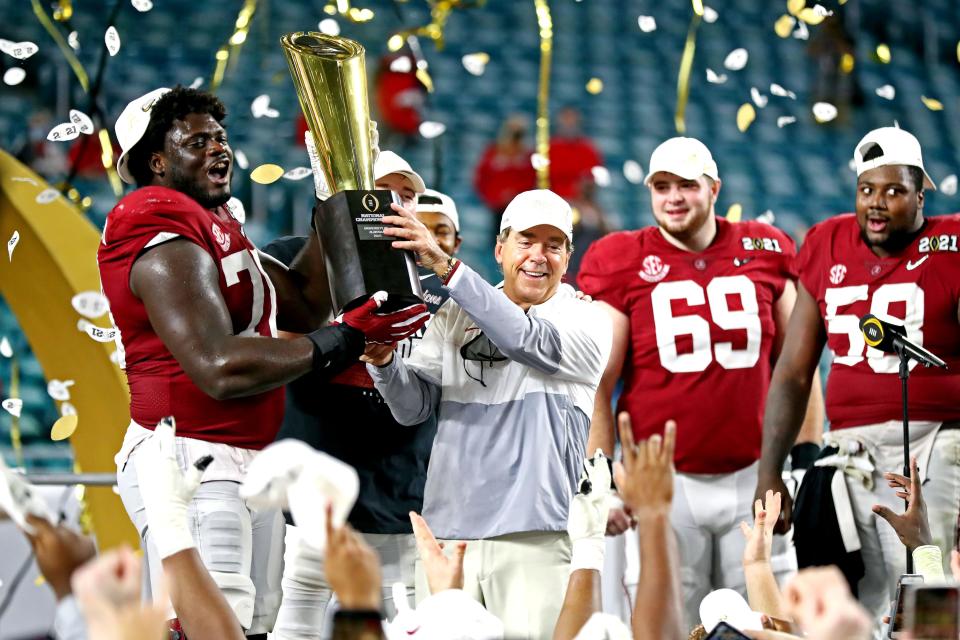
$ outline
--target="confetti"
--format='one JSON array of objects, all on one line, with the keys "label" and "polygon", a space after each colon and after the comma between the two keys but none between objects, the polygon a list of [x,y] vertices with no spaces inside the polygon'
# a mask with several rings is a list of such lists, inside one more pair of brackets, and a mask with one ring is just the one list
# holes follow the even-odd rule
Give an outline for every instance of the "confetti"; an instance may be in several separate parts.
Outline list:
[{"label": "confetti", "polygon": [[325,18],[319,22],[318,27],[319,31],[327,35],[336,36],[340,34],[340,27],[338,22],[331,18]]},{"label": "confetti", "polygon": [[61,416],[66,416],[70,415],[77,416],[77,411],[73,404],[65,401],[60,404],[60,410]]},{"label": "confetti", "polygon": [[245,170],[249,167],[249,162],[247,157],[242,150],[237,149],[234,153],[235,160],[237,165],[240,169]]},{"label": "confetti", "polygon": [[826,8],[819,4],[815,4],[813,8],[813,13],[823,18],[833,16],[834,12],[831,10],[826,9]]},{"label": "confetti", "polygon": [[433,121],[425,121],[419,125],[419,133],[426,139],[433,139],[443,134],[447,127],[441,123]]},{"label": "confetti", "polygon": [[95,319],[104,315],[109,309],[109,303],[106,297],[102,293],[91,290],[78,293],[72,297],[71,303],[76,312],[85,317],[91,319]]},{"label": "confetti", "polygon": [[13,350],[7,337],[5,335],[0,341],[0,355],[6,358],[11,358],[13,354]]},{"label": "confetti", "polygon": [[876,49],[876,53],[878,60],[882,63],[886,64],[890,62],[891,58],[891,52],[889,46],[882,43],[877,45]]},{"label": "confetti", "polygon": [[461,60],[463,66],[469,73],[475,76],[480,76],[484,73],[486,65],[489,63],[490,57],[486,52],[477,52],[464,55]]},{"label": "confetti", "polygon": [[773,82],[770,86],[770,92],[774,95],[780,97],[786,97],[791,99],[796,100],[796,94],[793,92],[786,89],[780,85]]},{"label": "confetti", "polygon": [[110,342],[114,340],[118,331],[114,328],[105,328],[97,326],[84,319],[80,319],[77,325],[79,330],[83,331],[94,340],[98,342]]},{"label": "confetti", "polygon": [[115,27],[111,25],[105,32],[104,40],[110,56],[113,57],[118,53],[121,47],[121,43],[119,35]]},{"label": "confetti", "polygon": [[61,441],[71,437],[76,430],[78,423],[78,418],[76,414],[64,415],[56,421],[52,427],[50,436],[53,441]]},{"label": "confetti", "polygon": [[812,110],[814,117],[818,123],[824,123],[834,120],[837,116],[837,108],[832,104],[825,102],[818,102],[813,105]]},{"label": "confetti", "polygon": [[48,381],[47,392],[50,397],[57,401],[66,401],[70,399],[70,394],[69,387],[74,385],[76,381],[70,380],[63,381],[56,379]]},{"label": "confetti", "polygon": [[298,181],[312,175],[312,170],[307,167],[297,167],[284,173],[282,177],[287,180]]},{"label": "confetti", "polygon": [[801,40],[808,40],[809,36],[809,30],[804,22],[798,22],[796,30],[793,33],[793,38]]},{"label": "confetti", "polygon": [[640,29],[643,33],[649,33],[655,31],[657,27],[656,21],[654,17],[645,15],[640,15],[638,18],[638,25]]},{"label": "confetti", "polygon": [[56,125],[47,135],[47,140],[55,142],[61,142],[73,140],[80,135],[80,128],[72,122],[67,122]]},{"label": "confetti", "polygon": [[759,108],[764,108],[768,103],[769,97],[760,93],[760,91],[755,87],[751,87],[751,98],[755,105]]},{"label": "confetti", "polygon": [[756,221],[761,223],[773,225],[775,221],[775,215],[773,211],[768,209],[756,217]]},{"label": "confetti", "polygon": [[79,132],[83,134],[89,134],[93,133],[94,129],[92,121],[86,114],[81,111],[72,108],[69,113],[69,121],[79,127]]},{"label": "confetti", "polygon": [[642,184],[644,177],[644,171],[639,163],[634,160],[628,160],[624,162],[623,171],[624,176],[627,181],[632,184]]},{"label": "confetti", "polygon": [[54,201],[60,194],[56,189],[50,188],[48,187],[42,191],[36,196],[35,201],[39,204],[48,204]]},{"label": "confetti", "polygon": [[803,23],[815,26],[823,22],[825,17],[812,8],[803,8],[797,15],[798,19]]},{"label": "confetti", "polygon": [[535,170],[540,170],[548,166],[550,163],[549,159],[542,154],[538,153],[531,154],[531,163]]},{"label": "confetti", "polygon": [[796,15],[804,8],[806,4],[806,0],[787,0],[787,8],[788,12],[792,15]]},{"label": "confetti", "polygon": [[592,177],[597,186],[602,187],[608,187],[611,183],[611,175],[608,169],[602,166],[595,166],[591,168]]},{"label": "confetti", "polygon": [[708,67],[706,70],[706,77],[708,82],[715,84],[722,84],[726,82],[728,78],[726,74],[718,74]]},{"label": "confetti", "polygon": [[12,176],[10,181],[19,182],[24,182],[30,184],[34,186],[39,186],[36,181],[29,177],[25,176]]},{"label": "confetti", "polygon": [[10,398],[3,400],[0,404],[7,412],[16,417],[20,417],[23,403],[23,400],[19,398]]},{"label": "confetti", "polygon": [[251,104],[251,111],[254,118],[259,118],[263,117],[276,118],[280,115],[277,110],[270,108],[270,97],[266,94],[262,94],[255,98]]},{"label": "confetti", "polygon": [[753,106],[749,103],[743,103],[737,111],[736,118],[737,127],[740,132],[745,132],[756,118],[756,112]]},{"label": "confetti", "polygon": [[600,94],[603,90],[604,85],[602,79],[594,77],[587,82],[585,87],[587,92],[592,95],[596,95]]},{"label": "confetti", "polygon": [[16,247],[19,242],[20,237],[19,233],[16,229],[7,243],[8,255],[8,260],[12,263],[12,255]]},{"label": "confetti", "polygon": [[703,20],[707,23],[711,24],[716,22],[719,16],[718,12],[706,5],[704,8]]},{"label": "confetti", "polygon": [[797,121],[797,118],[793,116],[782,116],[777,118],[777,124],[778,128],[782,128]]},{"label": "confetti", "polygon": [[956,194],[958,190],[958,178],[956,174],[951,174],[942,180],[939,186],[939,189],[941,193],[947,196],[952,196]]},{"label": "confetti", "polygon": [[749,56],[747,50],[743,48],[738,48],[730,52],[724,60],[724,67],[732,71],[738,71],[744,68],[748,61]]},{"label": "confetti", "polygon": [[742,217],[742,205],[739,203],[732,203],[727,212],[725,217],[727,221],[733,222],[737,222],[741,221]]},{"label": "confetti", "polygon": [[896,91],[894,87],[890,84],[886,84],[876,89],[875,92],[879,97],[889,100],[893,100],[896,95]]},{"label": "confetti", "polygon": [[152,0],[131,0],[132,5],[138,12],[144,13],[149,11],[153,8],[153,4]]},{"label": "confetti", "polygon": [[852,171],[856,171],[857,167],[856,168],[856,163],[854,159],[850,159],[848,163],[848,169]]},{"label": "confetti", "polygon": [[8,40],[0,39],[0,51],[9,55],[19,60],[24,60],[37,53],[38,47],[35,43],[27,41],[19,42],[13,42]]},{"label": "confetti", "polygon": [[930,98],[925,96],[921,96],[921,100],[928,109],[932,111],[942,111],[944,107],[942,103],[938,100],[934,98]]},{"label": "confetti", "polygon": [[197,89],[201,86],[202,86],[204,79],[202,76],[197,76],[189,86],[189,88],[193,89]]},{"label": "confetti", "polygon": [[3,77],[3,82],[10,86],[15,86],[21,83],[26,78],[26,72],[23,68],[17,67],[11,67],[4,72]]},{"label": "confetti", "polygon": [[413,68],[413,65],[409,56],[400,56],[392,61],[389,68],[392,72],[401,73],[410,73]]},{"label": "confetti", "polygon": [[74,51],[78,51],[80,47],[78,36],[78,34],[76,31],[72,31],[68,36],[68,44]]},{"label": "confetti", "polygon": [[284,173],[283,168],[275,164],[264,164],[257,167],[251,172],[250,177],[254,182],[265,185],[270,184],[280,179]]},{"label": "confetti", "polygon": [[789,38],[796,23],[796,19],[789,15],[783,15],[774,23],[774,30],[777,35],[782,38]]}]

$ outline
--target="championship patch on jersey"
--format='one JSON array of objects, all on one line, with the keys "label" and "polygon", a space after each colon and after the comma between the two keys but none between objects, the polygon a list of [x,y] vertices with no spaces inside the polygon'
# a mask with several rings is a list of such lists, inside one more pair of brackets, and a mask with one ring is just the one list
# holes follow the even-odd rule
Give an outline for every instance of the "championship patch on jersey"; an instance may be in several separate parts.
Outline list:
[{"label": "championship patch on jersey", "polygon": [[656,255],[647,255],[642,262],[642,270],[638,273],[641,278],[650,283],[659,282],[669,274],[670,266],[664,264],[662,260]]},{"label": "championship patch on jersey", "polygon": [[783,252],[778,239],[774,238],[761,237],[753,238],[745,237],[741,239],[742,246],[744,250],[768,251],[780,253],[784,253]]},{"label": "championship patch on jersey", "polygon": [[918,246],[918,252],[923,253],[950,251],[948,252],[958,252],[958,244],[957,235],[942,234],[919,238]]}]

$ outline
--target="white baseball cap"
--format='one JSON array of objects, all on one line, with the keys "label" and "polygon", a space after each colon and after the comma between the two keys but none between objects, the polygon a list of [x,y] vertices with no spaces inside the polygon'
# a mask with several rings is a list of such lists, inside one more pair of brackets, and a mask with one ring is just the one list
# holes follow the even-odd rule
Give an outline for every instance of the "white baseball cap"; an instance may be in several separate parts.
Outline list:
[{"label": "white baseball cap", "polygon": [[381,150],[375,163],[374,170],[374,176],[376,181],[390,174],[397,173],[401,174],[410,179],[417,194],[423,193],[426,190],[425,183],[420,175],[413,170],[410,164],[397,154],[388,150]]},{"label": "white baseball cap", "polygon": [[540,225],[548,225],[553,226],[562,231],[572,243],[573,239],[573,219],[571,207],[565,200],[555,193],[546,189],[537,189],[520,193],[508,204],[501,218],[500,231],[510,228],[517,231],[522,231]]},{"label": "white baseball cap", "polygon": [[684,137],[674,137],[663,142],[655,149],[651,155],[645,184],[650,185],[653,175],[659,172],[668,172],[687,180],[695,180],[704,174],[714,180],[719,180],[718,168],[709,149],[700,141],[694,138]]},{"label": "white baseball cap", "polygon": [[122,111],[115,124],[115,133],[121,148],[121,154],[117,163],[117,170],[121,179],[128,184],[135,184],[135,180],[128,169],[128,153],[141,139],[145,133],[150,121],[152,109],[158,99],[171,89],[161,87],[131,101]]},{"label": "white baseball cap", "polygon": [[726,588],[712,591],[702,599],[699,609],[701,623],[708,634],[722,620],[740,631],[762,629],[762,614],[752,610],[744,598],[736,591]]},{"label": "white baseball cap", "polygon": [[[384,626],[385,634],[388,640],[406,639],[421,640],[502,640],[504,636],[504,627],[502,621],[488,611],[483,606],[460,589],[446,589],[426,598],[412,611],[407,602],[397,606],[398,616]],[[405,591],[396,590],[396,594],[405,599]]]},{"label": "white baseball cap", "polygon": [[[858,177],[867,170],[888,165],[903,165],[917,167],[924,173],[924,188],[936,191],[936,186],[924,168],[920,143],[912,134],[898,127],[882,127],[871,131],[863,137],[856,147],[854,153],[854,159]],[[864,160],[865,156],[879,151],[879,155],[868,160]]]},{"label": "white baseball cap", "polygon": [[439,213],[444,215],[449,218],[455,230],[458,234],[460,230],[458,212],[452,197],[432,189],[425,189],[418,199],[416,210],[417,213]]}]

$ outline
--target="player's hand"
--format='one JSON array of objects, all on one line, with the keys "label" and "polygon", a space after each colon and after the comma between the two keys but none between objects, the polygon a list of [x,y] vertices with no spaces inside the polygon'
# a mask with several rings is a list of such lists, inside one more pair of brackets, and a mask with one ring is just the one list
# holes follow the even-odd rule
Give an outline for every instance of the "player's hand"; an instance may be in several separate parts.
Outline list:
[{"label": "player's hand", "polygon": [[767,492],[780,493],[780,514],[773,528],[773,534],[786,534],[792,526],[792,500],[789,491],[784,482],[782,476],[778,473],[774,475],[761,472],[758,479],[758,485],[755,491],[754,500],[764,502]]},{"label": "player's hand", "polygon": [[379,367],[383,367],[387,365],[392,361],[397,344],[385,344],[367,343],[364,352],[360,357],[360,361]]},{"label": "player's hand", "polygon": [[388,294],[384,290],[375,293],[362,305],[343,314],[333,322],[337,323],[341,322],[363,333],[366,341],[385,344],[392,344],[404,339],[415,333],[426,324],[431,315],[424,304],[415,304],[393,312],[381,313],[377,311],[388,298]]},{"label": "player's hand", "polygon": [[350,610],[381,610],[381,569],[379,559],[376,552],[347,524],[337,529],[333,525],[332,508],[328,506],[326,517],[326,545],[324,568],[328,582],[335,593],[343,608]]},{"label": "player's hand", "polygon": [[71,593],[71,579],[75,571],[96,556],[96,548],[91,538],[77,533],[62,525],[52,525],[47,519],[28,514],[26,520],[33,532],[26,534],[32,547],[40,571],[54,592],[58,601]]},{"label": "player's hand", "polygon": [[577,299],[588,303],[593,301],[593,299],[590,295],[583,292],[584,291],[577,290],[575,293]]},{"label": "player's hand", "polygon": [[445,590],[454,589],[462,589],[464,583],[463,570],[463,565],[467,542],[457,542],[452,554],[448,556],[443,550],[445,546],[436,540],[432,532],[423,518],[419,515],[411,511],[409,515],[417,545],[418,553],[426,575],[430,593],[435,594]]},{"label": "player's hand", "polygon": [[615,462],[614,473],[615,480],[621,499],[639,521],[649,517],[668,515],[671,508],[674,486],[674,469],[673,462],[676,434],[676,424],[672,419],[666,422],[663,436],[655,435],[646,440],[635,444],[629,414],[622,412],[618,415],[618,422],[623,462]]},{"label": "player's hand", "polygon": [[398,239],[391,243],[393,248],[410,250],[416,254],[419,263],[425,268],[433,270],[438,276],[444,273],[448,267],[450,257],[439,246],[434,236],[416,216],[414,211],[393,203],[390,208],[397,214],[385,216],[382,221],[389,226],[384,229],[384,234]]},{"label": "player's hand", "polygon": [[904,514],[897,514],[887,507],[877,504],[872,507],[872,511],[885,520],[891,525],[901,541],[911,553],[915,549],[920,546],[932,544],[932,536],[930,531],[925,502],[923,498],[916,457],[910,457],[911,473],[909,480],[901,474],[891,473],[883,473],[884,477],[888,482],[888,486],[895,489],[897,497],[904,499],[909,503]]},{"label": "player's hand", "polygon": [[635,526],[635,522],[628,510],[620,500],[620,505],[611,507],[609,513],[605,532],[607,536],[617,536],[623,534],[629,529]]},{"label": "player's hand", "polygon": [[799,572],[784,588],[784,600],[787,614],[800,625],[808,637],[820,640],[865,640],[871,637],[872,624],[869,615],[852,596],[843,576],[835,566],[830,567],[806,569]]},{"label": "player's hand", "polygon": [[745,569],[752,566],[769,566],[772,554],[773,526],[779,519],[781,500],[781,494],[767,491],[764,501],[756,500],[754,505],[755,517],[753,529],[745,522],[741,522],[740,527],[746,539],[742,562]]}]

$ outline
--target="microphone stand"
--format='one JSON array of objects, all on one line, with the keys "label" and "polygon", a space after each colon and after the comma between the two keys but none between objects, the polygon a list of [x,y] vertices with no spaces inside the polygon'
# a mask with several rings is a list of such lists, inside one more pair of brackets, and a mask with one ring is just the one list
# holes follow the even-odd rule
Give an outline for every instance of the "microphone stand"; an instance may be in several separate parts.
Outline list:
[{"label": "microphone stand", "polygon": [[[899,359],[899,377],[901,382],[902,410],[902,431],[904,456],[903,473],[907,479],[911,478],[910,451],[909,424],[908,397],[908,381],[910,373],[909,365],[910,357],[906,350],[900,342],[896,342],[894,347]],[[913,560],[911,550],[906,547],[906,574],[913,574]],[[909,499],[904,499],[905,509],[909,508]]]}]

